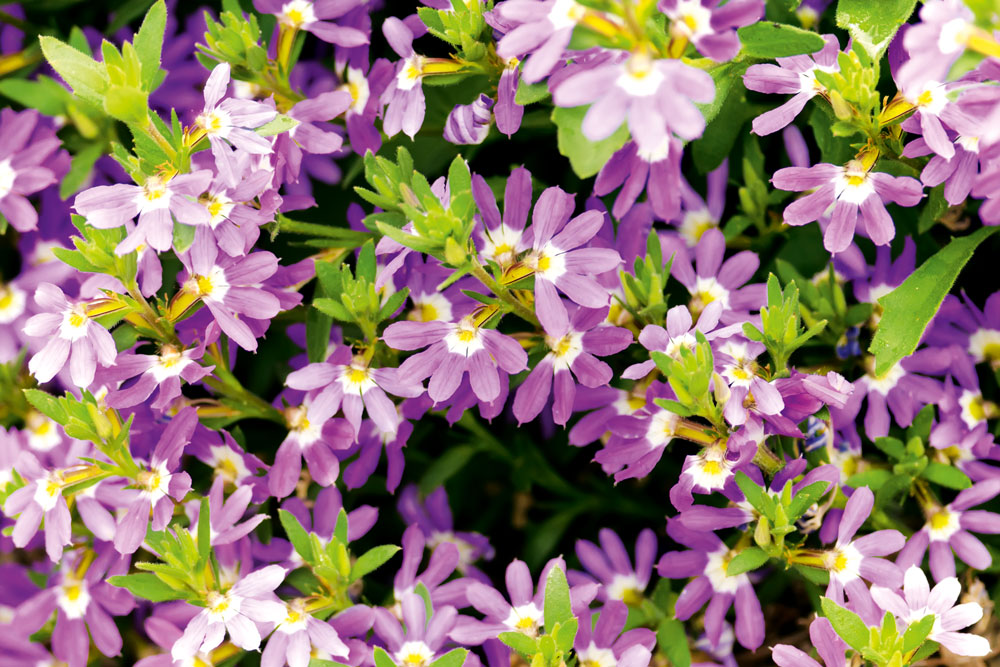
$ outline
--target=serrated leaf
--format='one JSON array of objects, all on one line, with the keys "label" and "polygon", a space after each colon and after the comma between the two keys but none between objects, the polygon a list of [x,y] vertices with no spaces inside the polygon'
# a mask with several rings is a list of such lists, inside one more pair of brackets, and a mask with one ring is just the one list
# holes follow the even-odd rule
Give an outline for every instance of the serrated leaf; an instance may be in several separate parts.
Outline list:
[{"label": "serrated leaf", "polygon": [[100,106],[102,105],[103,95],[109,84],[108,74],[103,63],[99,63],[92,58],[73,47],[51,36],[41,36],[39,39],[42,50],[48,62],[80,98]]},{"label": "serrated leaf", "polygon": [[905,357],[914,352],[926,328],[965,265],[979,244],[1000,228],[996,227],[983,227],[970,235],[953,239],[948,245],[922,264],[898,287],[878,300],[884,311],[869,350],[876,358],[875,375],[882,376]]},{"label": "serrated leaf", "polygon": [[789,25],[766,21],[761,21],[738,29],[738,34],[745,53],[750,56],[765,58],[787,57],[802,54],[814,53],[822,49],[826,43],[819,34]]},{"label": "serrated leaf", "polygon": [[630,135],[625,123],[607,138],[593,143],[582,133],[582,121],[589,107],[581,106],[571,108],[555,107],[550,117],[557,127],[557,140],[559,153],[568,158],[575,174],[581,178],[588,178],[598,173],[612,155],[624,145]]},{"label": "serrated leaf", "polygon": [[154,574],[140,573],[126,575],[112,576],[106,580],[113,586],[125,588],[138,597],[155,602],[184,599],[188,597],[185,593],[175,590]]},{"label": "serrated leaf", "polygon": [[498,635],[499,640],[525,657],[530,657],[539,651],[537,641],[520,632],[507,631],[509,632],[503,632]]},{"label": "serrated leaf", "polygon": [[869,629],[860,616],[849,610],[838,605],[826,597],[821,597],[821,604],[823,613],[830,621],[835,631],[849,646],[859,652],[868,645],[869,635]]},{"label": "serrated leaf", "polygon": [[879,61],[896,32],[911,17],[917,0],[837,0],[836,21],[838,26],[848,31],[855,42],[861,45],[874,61]]},{"label": "serrated leaf", "polygon": [[149,8],[134,39],[133,44],[141,66],[141,75],[143,88],[147,93],[153,90],[161,60],[161,55],[166,26],[167,12],[164,0],[159,0]]},{"label": "serrated leaf", "polygon": [[560,566],[555,566],[550,569],[546,583],[544,597],[544,611],[543,615],[546,630],[550,631],[557,623],[564,623],[573,617],[570,598],[569,588],[565,573]]}]

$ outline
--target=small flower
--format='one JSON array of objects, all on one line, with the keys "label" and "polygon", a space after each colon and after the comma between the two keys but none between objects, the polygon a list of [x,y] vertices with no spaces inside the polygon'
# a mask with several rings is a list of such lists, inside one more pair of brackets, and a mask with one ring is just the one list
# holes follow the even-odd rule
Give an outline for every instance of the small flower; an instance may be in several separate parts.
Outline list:
[{"label": "small flower", "polygon": [[456,545],[460,559],[456,569],[464,575],[469,575],[484,581],[489,581],[486,576],[472,565],[480,559],[489,560],[493,559],[494,551],[486,537],[478,533],[466,532],[455,532],[452,514],[449,506],[447,492],[444,486],[440,486],[420,501],[418,488],[411,484],[402,490],[397,506],[400,514],[407,523],[416,524],[427,537],[428,544],[432,550],[438,545],[446,542]]},{"label": "small flower", "polygon": [[68,505],[62,491],[67,484],[63,470],[45,470],[32,454],[21,451],[13,468],[29,483],[7,496],[2,509],[6,515],[12,517],[17,516],[11,536],[16,547],[24,548],[37,532],[43,516],[45,520],[45,545],[47,554],[53,562],[59,562],[65,545],[71,544],[71,518]]},{"label": "small flower", "polygon": [[135,490],[127,511],[119,520],[113,543],[120,554],[133,554],[146,538],[147,523],[152,516],[152,529],[159,532],[166,527],[173,515],[174,503],[180,501],[191,488],[191,477],[185,472],[177,471],[184,448],[190,440],[198,421],[196,409],[190,406],[180,411],[168,424],[153,451],[148,468],[141,470],[135,478]]},{"label": "small flower", "polygon": [[405,634],[398,619],[387,609],[379,608],[375,609],[374,628],[375,632],[386,644],[387,650],[399,667],[427,667],[437,658],[446,652],[445,642],[457,619],[457,610],[452,606],[443,606],[435,609],[428,620],[425,601],[415,593],[408,593],[402,597],[401,606],[402,618],[406,626]]},{"label": "small flower", "polygon": [[443,135],[446,140],[454,144],[465,145],[471,145],[483,143],[489,133],[492,120],[491,110],[494,104],[493,99],[482,93],[476,100],[469,104],[460,104],[455,106],[449,114],[446,120]]},{"label": "small flower", "polygon": [[44,124],[39,124],[40,114],[32,109],[16,112],[6,107],[0,114],[0,136],[4,137],[3,145],[0,149],[0,212],[18,232],[28,232],[36,228],[39,214],[26,197],[40,191],[59,180],[68,168],[68,155],[65,150],[60,150],[61,142],[52,129]]},{"label": "small flower", "polygon": [[[207,495],[209,502],[210,543],[212,547],[231,544],[247,535],[269,516],[265,514],[257,514],[242,520],[252,499],[253,489],[249,486],[239,486],[228,498],[224,499],[223,493],[226,480],[221,477],[216,477]],[[190,531],[196,540],[198,523],[201,518],[199,501],[191,501],[186,507],[190,521]]]},{"label": "small flower", "polygon": [[923,571],[918,566],[910,566],[905,572],[903,586],[903,596],[892,590],[879,586],[872,586],[871,594],[880,607],[896,616],[906,626],[919,621],[929,615],[934,615],[934,623],[927,638],[940,644],[950,652],[960,656],[986,656],[992,652],[989,640],[981,636],[957,631],[977,623],[983,617],[983,608],[976,601],[956,605],[961,589],[959,581],[953,576],[942,579],[931,589]]},{"label": "small flower", "polygon": [[811,642],[823,662],[819,663],[801,650],[793,646],[782,644],[777,645],[772,648],[772,657],[777,667],[843,667],[848,646],[837,634],[829,620],[818,616],[810,625],[809,634]]},{"label": "small flower", "polygon": [[757,22],[763,17],[764,3],[760,0],[731,0],[725,4],[712,0],[661,0],[657,6],[671,21],[669,30],[671,37],[676,40],[691,41],[701,54],[713,60],[721,62],[733,59],[740,50],[740,42],[735,29]]},{"label": "small flower", "polygon": [[653,211],[658,218],[668,220],[674,218],[680,210],[680,197],[678,193],[682,180],[680,167],[683,151],[682,142],[671,136],[659,146],[652,149],[641,150],[635,141],[629,141],[603,165],[595,180],[594,195],[603,196],[620,187],[620,191],[612,207],[612,214],[617,218],[622,218],[631,210],[640,194],[645,190]]},{"label": "small flower", "polygon": [[188,660],[200,651],[204,653],[212,650],[221,643],[227,630],[232,642],[244,650],[253,651],[260,647],[261,635],[256,623],[275,624],[284,622],[288,616],[287,606],[275,597],[273,591],[284,581],[286,570],[278,565],[269,565],[244,576],[231,588],[225,591],[211,591],[204,601],[206,606],[189,622],[183,634],[172,646],[171,655],[175,661]]},{"label": "small flower", "polygon": [[125,381],[138,376],[137,380],[125,388],[120,387],[109,392],[105,400],[108,406],[119,409],[135,406],[146,401],[154,392],[158,392],[157,398],[149,406],[156,410],[166,410],[181,394],[181,380],[191,384],[209,375],[215,366],[202,366],[197,361],[205,351],[203,346],[181,349],[167,343],[160,348],[159,354],[153,355],[126,353],[120,354],[112,367],[102,373],[102,380]]},{"label": "small flower", "polygon": [[306,461],[311,477],[322,486],[330,486],[335,482],[339,473],[339,461],[333,451],[344,449],[352,437],[350,426],[342,419],[332,419],[338,408],[333,396],[326,393],[308,394],[300,405],[287,407],[284,412],[289,432],[276,452],[274,463],[268,475],[268,490],[277,498],[282,498],[292,493],[299,481],[303,456]]},{"label": "small flower", "polygon": [[261,657],[261,667],[281,667],[286,664],[290,667],[307,667],[313,650],[325,651],[329,656],[345,658],[350,651],[331,625],[312,616],[306,609],[306,601],[300,599],[286,603],[286,617],[280,621],[264,647]]},{"label": "small flower", "polygon": [[646,667],[651,659],[651,652],[657,643],[655,633],[647,628],[634,628],[623,633],[629,611],[627,606],[619,601],[613,600],[606,603],[601,609],[596,622],[591,622],[596,612],[588,610],[584,612],[574,645],[580,664],[590,667]]},{"label": "small flower", "polygon": [[787,206],[784,212],[784,222],[797,226],[812,222],[832,210],[832,219],[824,234],[824,248],[833,253],[843,252],[850,244],[860,217],[863,231],[877,245],[886,245],[895,237],[895,230],[892,219],[885,207],[885,202],[894,202],[902,206],[913,206],[920,202],[922,195],[922,185],[915,179],[908,177],[894,177],[884,173],[869,171],[859,160],[853,160],[843,167],[825,163],[818,164],[808,168],[790,167],[778,170],[771,180],[776,188],[794,191],[816,190]]},{"label": "small flower", "polygon": [[[657,551],[657,540],[652,530],[647,528],[641,531],[636,541],[635,550],[635,566],[631,561],[621,539],[616,532],[608,528],[599,530],[600,546],[586,540],[577,540],[575,550],[583,568],[602,585],[598,594],[601,600],[622,601],[631,606],[637,606],[642,602],[643,596],[648,585]],[[571,570],[570,578],[574,583],[577,578],[590,581],[586,576]]]},{"label": "small flower", "polygon": [[383,24],[383,32],[391,47],[402,59],[396,64],[396,75],[383,92],[380,101],[386,105],[383,123],[383,130],[388,137],[394,136],[401,130],[412,139],[419,130],[423,122],[426,109],[426,105],[421,83],[425,58],[414,52],[412,45],[414,35],[405,23],[394,17],[388,17]]},{"label": "small flower", "polygon": [[522,68],[522,79],[528,83],[534,83],[548,76],[560,61],[570,42],[575,26],[587,14],[587,8],[573,0],[509,0],[497,5],[494,12],[509,29],[497,44],[497,54],[504,59],[518,58],[524,61]]},{"label": "small flower", "polygon": [[357,47],[368,43],[368,38],[365,32],[353,27],[338,25],[330,21],[346,14],[357,6],[363,4],[363,0],[349,0],[345,2],[338,0],[316,0],[315,2],[307,0],[254,0],[254,6],[258,11],[275,15],[282,26],[286,26],[294,30],[303,30],[311,33],[326,42],[345,48]]},{"label": "small flower", "polygon": [[30,318],[25,324],[24,331],[29,336],[49,338],[43,348],[29,360],[29,370],[40,383],[48,382],[63,369],[68,359],[71,379],[78,387],[87,388],[93,383],[97,365],[110,366],[114,363],[117,352],[114,341],[108,330],[99,324],[89,315],[86,302],[71,303],[60,288],[50,283],[41,283],[35,293],[35,302],[45,311]]}]

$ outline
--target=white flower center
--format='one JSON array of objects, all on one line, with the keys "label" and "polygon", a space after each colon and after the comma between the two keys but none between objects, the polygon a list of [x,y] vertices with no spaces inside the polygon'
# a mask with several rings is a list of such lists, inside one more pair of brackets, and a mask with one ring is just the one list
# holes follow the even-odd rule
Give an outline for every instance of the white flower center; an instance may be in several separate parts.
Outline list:
[{"label": "white flower center", "polygon": [[223,138],[227,137],[232,127],[232,121],[230,116],[226,111],[216,108],[197,116],[196,124],[205,130],[206,134],[210,136],[215,136]]},{"label": "white flower center", "polygon": [[612,649],[597,647],[595,643],[591,641],[586,649],[580,651],[578,655],[580,667],[616,667],[618,663],[616,658]]},{"label": "white flower center", "polygon": [[665,77],[663,73],[655,67],[655,63],[647,54],[641,53],[632,56],[625,64],[621,73],[616,81],[616,85],[632,97],[647,97],[656,94]]},{"label": "white flower center", "polygon": [[201,297],[204,300],[209,300],[220,302],[228,292],[229,284],[226,278],[224,269],[214,264],[206,275],[192,274],[185,283],[185,288]]},{"label": "white flower center", "polygon": [[364,74],[360,69],[348,67],[346,73],[346,81],[342,88],[348,91],[352,97],[352,103],[348,112],[358,114],[363,113],[370,98],[370,87]]},{"label": "white flower center", "polygon": [[943,25],[939,36],[937,45],[939,50],[944,54],[951,54],[964,49],[968,40],[969,32],[969,22],[962,18],[954,18]]},{"label": "white flower center", "polygon": [[651,449],[655,449],[666,446],[674,437],[676,427],[680,419],[680,416],[666,410],[660,410],[652,416],[647,427],[646,440],[650,443]]},{"label": "white flower center", "polygon": [[313,3],[305,0],[293,0],[284,4],[278,17],[279,21],[284,24],[297,29],[303,26],[318,21],[313,7]]},{"label": "white flower center", "polygon": [[685,211],[679,230],[680,234],[684,239],[689,247],[694,247],[706,231],[713,228],[717,228],[719,223],[710,213],[706,207],[699,210]]},{"label": "white flower center", "polygon": [[[13,285],[0,283],[0,324],[9,324],[19,317],[24,313],[26,305],[26,295],[24,291]],[[2,198],[2,193],[0,193],[0,198]]]},{"label": "white flower center", "polygon": [[194,362],[187,358],[178,350],[171,346],[164,346],[150,370],[157,384],[162,383],[166,378],[179,376],[184,369]]},{"label": "white flower center", "polygon": [[85,581],[74,579],[66,576],[57,591],[57,603],[68,619],[78,619],[83,618],[91,600],[88,585]]},{"label": "white flower center", "polygon": [[148,495],[152,503],[154,504],[164,497],[168,495],[169,485],[172,475],[168,470],[165,462],[140,473],[136,479],[143,492]]},{"label": "white flower center", "polygon": [[919,108],[922,112],[937,116],[940,114],[949,101],[945,93],[944,86],[937,82],[931,81],[923,84],[916,96],[908,96],[910,102]]},{"label": "white flower center", "polygon": [[566,28],[574,27],[585,15],[586,8],[579,4],[573,0],[556,0],[551,8],[547,17],[552,26],[553,32]]},{"label": "white flower center", "polygon": [[414,299],[414,307],[407,315],[407,319],[414,321],[450,321],[452,318],[452,304],[444,295],[438,292],[421,294]]},{"label": "white flower center", "polygon": [[453,330],[446,335],[444,339],[449,352],[455,354],[459,354],[467,357],[484,348],[478,328],[465,320],[455,326]]},{"label": "white flower center", "polygon": [[1000,359],[1000,331],[993,329],[987,329],[983,328],[976,331],[969,337],[968,350],[978,363]]},{"label": "white flower center", "polygon": [[718,282],[715,277],[702,277],[698,276],[694,288],[689,290],[692,297],[691,306],[694,314],[700,314],[706,306],[715,301],[720,301],[724,310],[729,309],[729,291]]},{"label": "white flower center", "polygon": [[275,630],[288,634],[294,634],[306,630],[307,623],[309,615],[300,601],[294,601],[287,605],[287,614],[284,620],[278,626]]},{"label": "white flower center", "polygon": [[843,168],[843,172],[835,178],[835,198],[843,200],[860,206],[870,196],[876,194],[868,173],[863,167],[852,162]]},{"label": "white flower center", "polygon": [[731,465],[725,458],[725,447],[710,446],[695,458],[694,463],[683,472],[692,478],[694,485],[709,491],[719,490],[723,488],[726,482],[732,474]]},{"label": "white flower center", "polygon": [[425,667],[431,663],[433,659],[433,652],[424,641],[411,641],[404,642],[395,655],[396,664],[402,667]]},{"label": "white flower center", "polygon": [[208,464],[213,467],[215,474],[223,476],[226,481],[235,484],[252,474],[246,465],[242,457],[227,446],[219,445],[212,445],[210,448],[210,460]]},{"label": "white flower center", "polygon": [[713,33],[711,25],[711,10],[701,4],[701,0],[680,0],[674,10],[666,12],[671,21],[670,32],[672,36],[690,39],[699,38]]},{"label": "white flower center", "polygon": [[487,259],[491,259],[502,266],[512,264],[515,260],[518,253],[517,249],[521,241],[522,232],[509,228],[502,223],[498,228],[486,231],[484,245],[482,253]]},{"label": "white flower center", "polygon": [[242,598],[234,595],[230,592],[223,594],[216,592],[211,592],[206,600],[211,622],[225,622],[231,619],[238,614],[241,606]]},{"label": "white flower center", "polygon": [[637,157],[647,163],[650,164],[656,163],[666,159],[670,153],[670,138],[665,136],[657,146],[647,145],[641,145],[637,144]]},{"label": "white flower center", "polygon": [[845,584],[859,577],[859,569],[863,556],[853,544],[853,543],[827,551],[825,557],[826,564],[831,576]]},{"label": "white flower center", "polygon": [[539,629],[543,623],[543,613],[532,601],[530,603],[516,607],[513,607],[508,617],[503,623],[513,631],[517,631],[532,637],[537,636]]},{"label": "white flower center", "polygon": [[906,375],[906,371],[897,363],[879,378],[871,373],[867,374],[864,378],[870,389],[886,396],[898,383],[900,379]]},{"label": "white flower center", "polygon": [[350,367],[345,367],[339,379],[345,393],[352,394],[362,395],[377,385],[371,378],[369,368],[353,363]]},{"label": "white flower center", "polygon": [[947,542],[950,538],[961,529],[960,520],[961,512],[955,511],[945,507],[938,511],[929,518],[926,525],[930,540]]},{"label": "white flower center", "polygon": [[78,303],[63,313],[63,319],[59,327],[59,336],[72,342],[80,339],[86,337],[88,326],[90,319],[86,312],[84,304]]},{"label": "white flower center", "polygon": [[982,394],[978,391],[974,392],[966,389],[962,393],[959,399],[959,403],[961,407],[961,417],[966,424],[971,430],[987,419],[987,415]]},{"label": "white flower center", "polygon": [[423,57],[418,54],[414,54],[405,60],[396,77],[396,85],[399,90],[408,91],[412,89],[419,84],[422,74]]},{"label": "white flower center", "polygon": [[728,548],[724,547],[707,555],[707,562],[704,572],[716,592],[734,594],[741,586],[749,583],[746,573],[733,576],[727,575],[727,568],[732,556]]},{"label": "white flower center", "polygon": [[613,578],[611,583],[606,585],[606,592],[609,599],[622,600],[627,600],[635,598],[641,598],[644,587],[635,574],[633,573],[626,574],[616,573]]},{"label": "white flower center", "polygon": [[550,337],[546,337],[546,342],[551,350],[554,366],[556,370],[565,370],[569,368],[574,360],[583,352],[582,341],[583,334],[578,332],[570,332],[557,340]]},{"label": "white flower center", "polygon": [[43,512],[47,512],[51,510],[55,507],[62,492],[63,483],[56,473],[49,472],[45,477],[39,479],[36,484],[36,488],[33,498],[34,502],[39,505]]},{"label": "white flower center", "polygon": [[13,187],[17,172],[11,165],[10,157],[0,161],[0,200],[10,193]]},{"label": "white flower center", "polygon": [[308,408],[305,404],[297,407],[290,407],[285,410],[285,416],[288,427],[294,436],[295,441],[301,446],[305,447],[312,444],[320,439],[322,434],[322,425],[312,422],[308,418]]},{"label": "white flower center", "polygon": [[32,410],[26,417],[26,429],[29,447],[35,451],[46,452],[51,450],[63,441],[56,422],[48,417]]},{"label": "white flower center", "polygon": [[145,212],[168,208],[171,198],[171,194],[167,186],[167,182],[157,176],[150,176],[142,186],[137,198],[138,205],[141,212]]}]

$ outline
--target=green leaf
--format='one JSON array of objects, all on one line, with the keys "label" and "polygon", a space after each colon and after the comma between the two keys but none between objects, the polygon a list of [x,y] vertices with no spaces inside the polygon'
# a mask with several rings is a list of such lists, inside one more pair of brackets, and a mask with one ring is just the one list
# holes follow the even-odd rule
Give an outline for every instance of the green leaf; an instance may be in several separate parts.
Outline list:
[{"label": "green leaf", "polygon": [[971,480],[964,472],[950,465],[936,462],[930,462],[922,472],[921,476],[936,484],[955,490],[962,490],[972,486]]},{"label": "green leaf", "polygon": [[0,94],[5,96],[24,106],[36,109],[45,115],[54,116],[65,114],[66,103],[70,97],[69,93],[59,84],[49,77],[41,75],[34,82],[22,79],[7,78],[0,80]]},{"label": "green leaf", "polygon": [[543,615],[546,631],[550,632],[556,624],[568,622],[573,616],[570,598],[569,588],[565,573],[558,565],[550,569],[545,586]]},{"label": "green leaf", "polygon": [[127,123],[144,124],[148,118],[148,94],[142,91],[131,87],[114,85],[109,87],[105,93],[103,103],[104,110],[112,117]]},{"label": "green leaf", "polygon": [[287,536],[293,547],[306,563],[314,564],[316,558],[310,540],[308,532],[304,528],[294,514],[284,509],[278,509],[280,523],[284,529]]},{"label": "green leaf", "polygon": [[68,415],[56,397],[43,391],[36,389],[24,389],[23,391],[27,401],[40,412],[46,416],[61,424],[65,424],[68,420]]},{"label": "green leaf", "polygon": [[811,484],[801,489],[796,493],[788,507],[787,514],[790,522],[794,522],[826,493],[830,485],[828,482],[819,481]]},{"label": "green leaf", "polygon": [[341,508],[335,525],[334,536],[340,543],[345,545],[348,544],[348,516],[345,509]]},{"label": "green leaf", "polygon": [[878,300],[884,311],[869,350],[876,358],[876,375],[881,376],[888,372],[895,364],[915,350],[926,328],[965,265],[981,242],[997,231],[999,227],[982,227],[971,235],[953,239],[950,243],[921,265],[898,287]]},{"label": "green leaf", "polygon": [[133,41],[134,46],[141,66],[141,74],[143,89],[147,92],[151,92],[159,70],[167,17],[166,6],[164,0],[158,0],[148,11]]},{"label": "green leaf", "polygon": [[898,29],[910,18],[916,4],[916,0],[838,0],[836,15],[837,25],[849,32],[854,41],[862,46],[875,62],[879,61]]},{"label": "green leaf", "polygon": [[826,43],[819,34],[789,25],[771,22],[761,21],[739,29],[738,34],[746,54],[750,56],[765,58],[774,58],[813,53],[822,49]]},{"label": "green leaf", "polygon": [[542,100],[549,96],[549,92],[547,82],[543,81],[532,84],[527,84],[522,78],[519,82],[515,96],[515,102],[520,105],[525,106]]},{"label": "green leaf", "polygon": [[686,631],[683,623],[673,618],[666,618],[659,625],[656,632],[658,648],[663,652],[674,667],[690,667],[692,660]]},{"label": "green leaf", "polygon": [[735,480],[737,484],[749,503],[759,512],[765,515],[773,522],[774,519],[773,512],[769,512],[770,507],[770,503],[765,501],[765,491],[758,485],[745,473],[738,470],[735,474]]},{"label": "green leaf", "polygon": [[926,616],[916,623],[911,623],[907,628],[903,635],[903,652],[907,653],[916,649],[923,643],[933,628],[935,618],[932,614]]},{"label": "green leaf", "polygon": [[529,657],[538,652],[538,647],[537,640],[526,635],[520,632],[509,631],[500,633],[498,637],[500,641],[524,656]]},{"label": "green leaf", "polygon": [[468,653],[468,650],[463,648],[455,648],[431,663],[431,667],[460,667],[463,663]]},{"label": "green leaf", "polygon": [[350,572],[349,581],[356,581],[381,566],[400,550],[400,547],[395,545],[383,545],[374,547],[359,557],[352,567]]},{"label": "green leaf", "polygon": [[823,613],[830,621],[837,634],[851,647],[859,652],[869,644],[869,629],[860,616],[849,610],[838,605],[826,597],[821,597],[821,604]]},{"label": "green leaf", "polygon": [[290,130],[297,126],[300,122],[284,114],[278,114],[274,119],[262,126],[256,128],[255,132],[261,136],[266,137],[277,135]]},{"label": "green leaf", "polygon": [[624,123],[609,137],[597,142],[592,142],[584,136],[581,128],[582,120],[590,107],[584,106],[569,108],[557,107],[552,110],[551,118],[557,127],[558,152],[569,159],[572,168],[578,177],[587,178],[596,175],[612,155],[625,144],[630,133]]},{"label": "green leaf", "polygon": [[353,322],[355,317],[344,307],[342,303],[334,299],[328,298],[318,298],[313,301],[313,307],[323,313],[343,322]]},{"label": "green leaf", "polygon": [[761,549],[755,546],[751,546],[744,549],[734,557],[730,561],[727,567],[727,576],[735,576],[750,571],[758,569],[766,563],[769,558],[767,554]]},{"label": "green leaf", "polygon": [[383,648],[376,646],[374,650],[374,658],[376,667],[397,667],[392,659],[389,655]]},{"label": "green leaf", "polygon": [[39,39],[43,53],[49,63],[80,98],[98,105],[102,104],[103,95],[109,84],[108,74],[103,63],[99,63],[87,55],[67,44],[51,36],[41,36]]},{"label": "green leaf", "polygon": [[573,618],[565,623],[559,625],[555,630],[553,634],[558,649],[564,652],[568,652],[572,649],[575,638],[578,632],[579,626],[577,619]]},{"label": "green leaf", "polygon": [[906,452],[904,444],[898,439],[890,437],[879,437],[874,440],[874,445],[889,457],[900,461],[906,457]]},{"label": "green leaf", "polygon": [[135,596],[155,602],[184,599],[188,597],[185,593],[175,590],[155,575],[148,573],[137,573],[126,575],[110,577],[107,581],[113,586],[125,588]]},{"label": "green leaf", "polygon": [[199,559],[203,563],[208,562],[211,552],[211,532],[210,513],[209,498],[205,496],[201,498],[198,519],[198,525],[197,534]]},{"label": "green leaf", "polygon": [[940,646],[937,642],[931,641],[926,641],[915,654],[911,658],[910,664],[915,665],[921,664],[922,661],[937,652]]},{"label": "green leaf", "polygon": [[100,143],[94,143],[86,146],[73,156],[70,169],[60,184],[60,198],[65,199],[80,190],[89,177],[97,160],[105,153],[105,146]]}]

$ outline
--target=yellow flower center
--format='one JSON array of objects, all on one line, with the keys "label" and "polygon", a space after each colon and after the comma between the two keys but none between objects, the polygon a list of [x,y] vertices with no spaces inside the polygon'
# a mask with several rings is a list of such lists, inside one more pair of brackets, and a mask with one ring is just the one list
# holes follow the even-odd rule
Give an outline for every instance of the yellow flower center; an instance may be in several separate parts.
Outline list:
[{"label": "yellow flower center", "polygon": [[516,626],[518,630],[523,631],[529,631],[535,629],[535,622],[532,618],[528,617],[522,617],[517,621]]},{"label": "yellow flower center", "polygon": [[571,351],[573,340],[568,334],[559,339],[553,349],[553,353],[558,357],[564,356]]},{"label": "yellow flower center", "polygon": [[644,407],[646,404],[645,398],[641,396],[629,396],[626,400],[627,405],[632,411],[636,411]]},{"label": "yellow flower center", "polygon": [[166,194],[166,186],[162,179],[154,176],[149,178],[143,186],[143,193],[148,202],[153,202],[159,200]]},{"label": "yellow flower center", "polygon": [[849,174],[846,178],[848,185],[856,187],[863,185],[866,181],[866,177],[862,175],[853,174]]},{"label": "yellow flower center", "polygon": [[847,557],[843,554],[838,552],[833,562],[833,569],[838,572],[840,572],[846,569],[848,565],[848,561]]},{"label": "yellow flower center", "polygon": [[950,521],[950,513],[946,510],[942,509],[933,515],[930,520],[930,525],[933,530],[941,530],[947,527]]},{"label": "yellow flower center", "polygon": [[543,272],[548,270],[551,266],[551,258],[544,254],[542,254],[537,258],[536,265],[537,270]]},{"label": "yellow flower center", "polygon": [[978,396],[969,403],[968,408],[970,416],[977,421],[982,421],[986,419],[986,413],[984,403],[982,396]]},{"label": "yellow flower center", "polygon": [[69,317],[69,324],[76,328],[83,326],[86,320],[86,316],[74,311]]},{"label": "yellow flower center", "polygon": [[473,341],[475,337],[475,330],[471,329],[463,329],[458,331],[456,335],[459,341],[465,343],[469,343]]},{"label": "yellow flower center", "polygon": [[641,592],[633,588],[629,588],[624,591],[622,599],[625,604],[631,607],[636,607],[640,606],[644,598]]},{"label": "yellow flower center", "polygon": [[0,287],[0,310],[7,310],[12,304],[14,299],[14,295],[13,291],[4,285]]},{"label": "yellow flower center", "polygon": [[919,95],[917,99],[917,105],[922,106],[930,105],[934,100],[933,94],[930,90],[926,90]]},{"label": "yellow flower center", "polygon": [[710,460],[706,461],[703,467],[703,471],[707,474],[712,475],[717,475],[722,472],[722,468],[718,461]]},{"label": "yellow flower center", "polygon": [[210,278],[205,276],[197,275],[195,277],[195,281],[200,295],[203,296],[210,294],[213,289],[213,284]]},{"label": "yellow flower center", "polygon": [[79,599],[82,593],[82,586],[78,583],[73,583],[63,587],[65,597],[71,601],[75,601]]},{"label": "yellow flower center", "polygon": [[[986,359],[992,361],[1000,359],[1000,343],[987,343],[983,349],[983,354]],[[0,299],[0,308],[4,307],[4,302]]]}]

